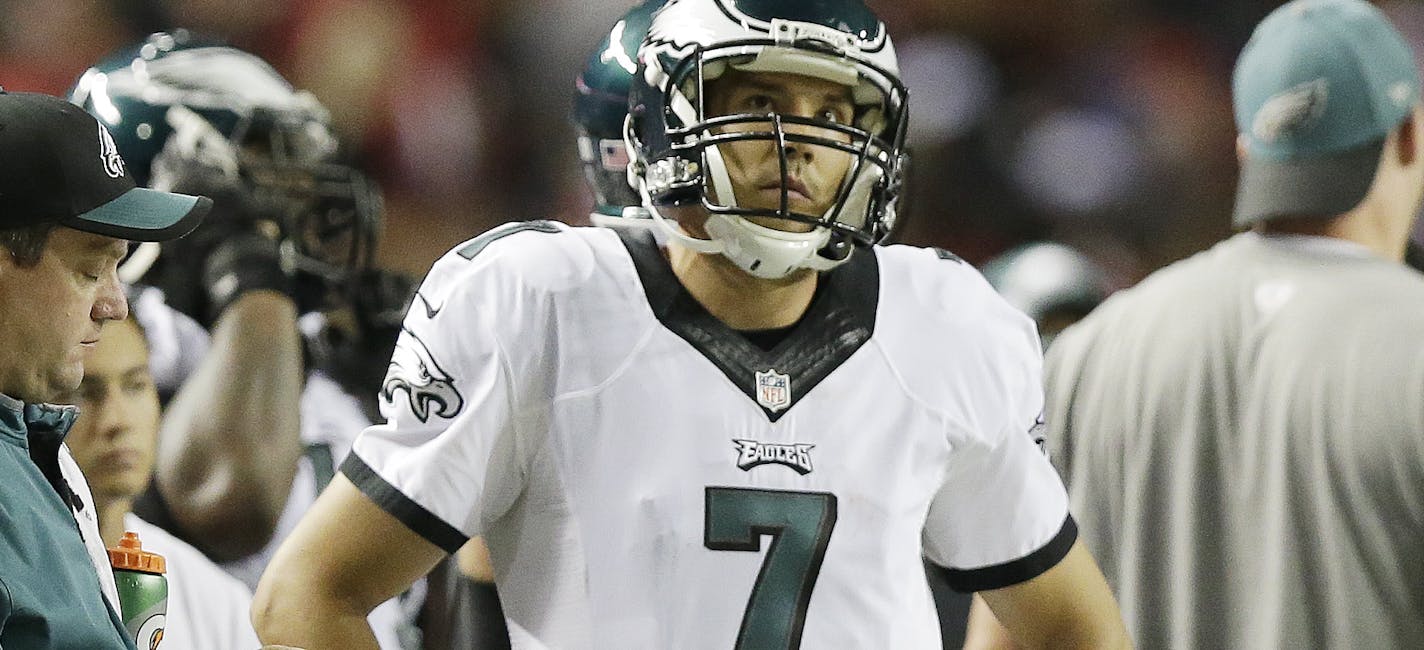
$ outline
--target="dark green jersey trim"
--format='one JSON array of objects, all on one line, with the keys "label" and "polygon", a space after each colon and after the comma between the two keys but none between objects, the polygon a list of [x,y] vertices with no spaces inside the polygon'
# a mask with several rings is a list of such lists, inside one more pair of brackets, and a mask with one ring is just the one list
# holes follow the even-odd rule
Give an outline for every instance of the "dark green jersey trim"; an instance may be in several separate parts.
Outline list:
[{"label": "dark green jersey trim", "polygon": [[353,451],[343,461],[340,470],[360,490],[386,512],[397,518],[409,528],[427,540],[452,554],[456,552],[468,541],[468,537],[411,499],[380,476]]},{"label": "dark green jersey trim", "polygon": [[1059,532],[1041,548],[1021,558],[997,565],[967,570],[940,567],[943,576],[952,589],[966,593],[997,589],[1025,582],[1042,574],[1058,564],[1067,554],[1077,539],[1078,529],[1070,514],[1065,520]]},{"label": "dark green jersey trim", "polygon": [[874,250],[861,248],[849,261],[822,275],[817,295],[805,314],[783,341],[766,351],[708,313],[679,283],[650,232],[619,228],[615,229],[631,256],[655,316],[664,326],[694,347],[752,400],[757,402],[757,373],[773,370],[790,378],[790,403],[778,410],[761,407],[770,421],[775,422],[868,341],[874,331],[879,294],[879,269]]}]

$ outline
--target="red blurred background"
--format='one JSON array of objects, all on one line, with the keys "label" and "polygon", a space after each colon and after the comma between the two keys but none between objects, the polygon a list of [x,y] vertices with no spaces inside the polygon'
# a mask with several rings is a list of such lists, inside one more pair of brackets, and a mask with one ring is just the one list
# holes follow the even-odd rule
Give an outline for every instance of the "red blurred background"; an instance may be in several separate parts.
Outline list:
[{"label": "red blurred background", "polygon": [[[1256,21],[1281,2],[1273,0],[870,0],[891,29],[911,96],[911,174],[899,241],[948,247],[976,264],[1023,240],[1051,238],[1074,243],[1108,266],[1122,285],[1226,236],[1236,173],[1229,91],[1232,62]],[[592,202],[582,183],[568,119],[573,80],[586,56],[631,0],[139,0],[6,0],[0,4],[0,86],[62,95],[81,72],[108,52],[160,29],[180,26],[212,34],[267,58],[299,86],[313,91],[330,109],[353,157],[383,183],[389,213],[381,257],[385,265],[419,275],[448,247],[500,222],[537,217],[582,222]],[[1424,43],[1424,8],[1416,2],[1380,2],[1417,47]]]}]

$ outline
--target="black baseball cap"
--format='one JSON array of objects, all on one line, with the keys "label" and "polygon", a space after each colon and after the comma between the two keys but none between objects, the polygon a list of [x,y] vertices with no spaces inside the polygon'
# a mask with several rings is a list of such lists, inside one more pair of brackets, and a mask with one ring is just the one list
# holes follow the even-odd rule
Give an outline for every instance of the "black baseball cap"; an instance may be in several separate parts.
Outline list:
[{"label": "black baseball cap", "polygon": [[0,230],[52,222],[82,231],[135,241],[161,241],[180,237],[194,229],[211,207],[211,199],[137,187],[110,134],[97,120],[81,108],[59,98],[37,93],[6,92],[0,87]]}]

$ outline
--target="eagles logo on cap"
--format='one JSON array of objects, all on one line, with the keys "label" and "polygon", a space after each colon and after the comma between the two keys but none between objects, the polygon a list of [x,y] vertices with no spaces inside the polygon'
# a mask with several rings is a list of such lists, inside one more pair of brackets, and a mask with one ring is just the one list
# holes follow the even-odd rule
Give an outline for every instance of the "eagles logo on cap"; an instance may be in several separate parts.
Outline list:
[{"label": "eagles logo on cap", "polygon": [[1252,135],[1261,141],[1269,143],[1274,142],[1283,135],[1302,128],[1319,118],[1324,111],[1328,97],[1329,85],[1327,79],[1321,78],[1300,84],[1274,96],[1265,102],[1258,111],[1252,125]]},{"label": "eagles logo on cap", "polygon": [[101,149],[101,158],[106,173],[112,178],[119,178],[125,175],[124,162],[120,156],[114,139],[106,128],[101,123],[98,130]]},{"label": "eagles logo on cap", "polygon": [[[0,228],[14,228],[51,222],[93,234],[142,242],[158,242],[181,236],[195,228],[212,205],[210,198],[172,193],[137,186],[120,155],[115,139],[96,118],[63,99],[39,93],[0,93]],[[99,158],[96,165],[94,145],[97,141]]]}]

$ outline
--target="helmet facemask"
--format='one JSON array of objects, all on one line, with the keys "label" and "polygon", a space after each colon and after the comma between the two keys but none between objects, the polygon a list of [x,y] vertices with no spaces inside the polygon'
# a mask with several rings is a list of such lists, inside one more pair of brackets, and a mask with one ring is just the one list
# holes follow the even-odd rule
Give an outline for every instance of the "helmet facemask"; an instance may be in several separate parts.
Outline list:
[{"label": "helmet facemask", "polygon": [[355,168],[334,162],[338,141],[325,122],[318,104],[313,111],[274,111],[258,107],[238,116],[230,125],[218,124],[181,105],[170,107],[167,118],[174,132],[153,162],[153,187],[201,192],[240,205],[240,209],[225,212],[275,231],[269,233],[282,241],[284,264],[296,283],[299,303],[318,309],[348,302],[356,286],[354,279],[373,265],[383,205],[377,187]]},{"label": "helmet facemask", "polygon": [[[697,47],[676,62],[660,59],[664,65],[647,65],[644,72],[649,85],[662,90],[637,118],[663,123],[666,147],[654,150],[647,136],[653,127],[629,124],[628,135],[645,166],[632,174],[656,220],[685,245],[704,253],[722,253],[754,277],[780,278],[799,268],[827,270],[846,260],[855,246],[868,246],[884,240],[893,225],[903,163],[905,89],[892,72],[817,38],[747,39]],[[832,83],[845,89],[852,113],[845,122],[766,111],[720,111],[708,106],[709,87],[732,70],[740,74],[779,73]],[[745,193],[760,191],[755,187],[736,187],[728,164],[737,148],[756,142],[768,143],[777,156],[777,197],[768,204],[766,193],[749,201]],[[844,175],[814,188],[816,197],[797,197],[809,184],[799,177],[804,157],[844,157]],[[657,208],[695,203],[709,214],[705,227],[710,240],[690,238],[656,212]],[[796,34],[797,25],[774,20],[773,31]],[[810,211],[810,202],[826,206]],[[754,182],[759,186],[768,179],[759,177]]]}]

